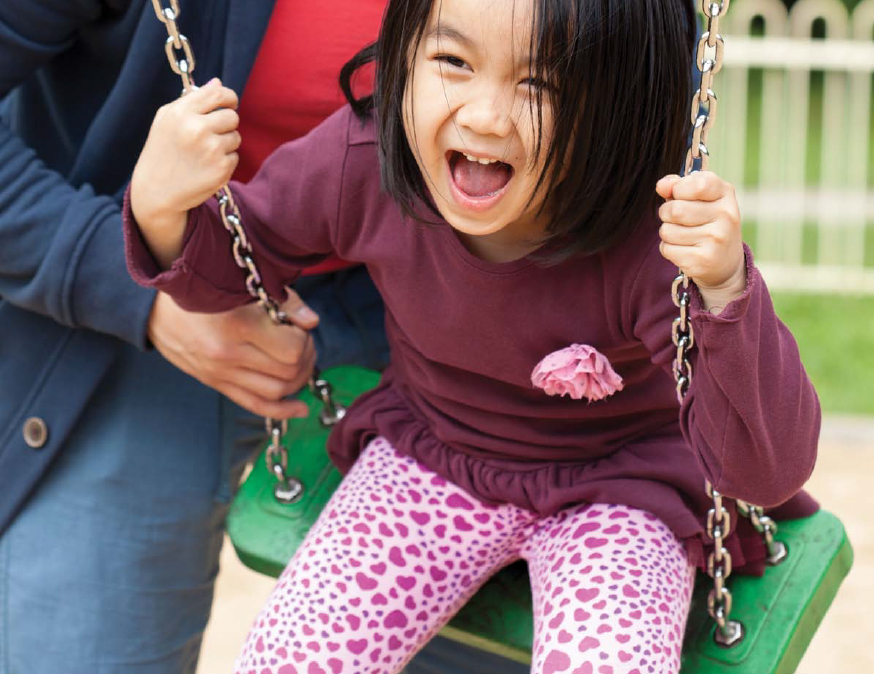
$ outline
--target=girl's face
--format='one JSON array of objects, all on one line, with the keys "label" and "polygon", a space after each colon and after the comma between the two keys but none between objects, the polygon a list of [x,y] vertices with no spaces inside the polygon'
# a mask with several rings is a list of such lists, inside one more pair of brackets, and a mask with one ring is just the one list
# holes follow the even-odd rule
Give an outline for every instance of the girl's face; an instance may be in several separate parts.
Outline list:
[{"label": "girl's face", "polygon": [[[545,230],[547,213],[536,214],[544,198],[544,189],[533,195],[551,137],[552,116],[546,91],[542,91],[542,106],[538,108],[538,88],[549,84],[533,80],[528,63],[533,17],[532,3],[524,0],[434,0],[427,26],[415,54],[411,55],[410,75],[404,95],[404,125],[407,138],[437,208],[474,254],[496,262],[518,258],[536,249]],[[542,130],[540,157],[536,153],[538,122]]]}]

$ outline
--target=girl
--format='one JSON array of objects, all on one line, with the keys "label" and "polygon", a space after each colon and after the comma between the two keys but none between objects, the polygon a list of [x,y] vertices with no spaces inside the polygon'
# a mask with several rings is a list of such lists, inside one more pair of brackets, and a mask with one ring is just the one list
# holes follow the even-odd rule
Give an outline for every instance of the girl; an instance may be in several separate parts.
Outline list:
[{"label": "girl", "polygon": [[[389,3],[376,49],[376,95],[339,112],[306,138],[278,149],[250,184],[233,186],[266,288],[277,298],[301,270],[332,253],[367,265],[385,300],[392,361],[378,388],[359,399],[332,435],[328,451],[347,477],[287,568],[250,634],[236,671],[245,674],[396,673],[496,570],[520,557],[528,561],[536,616],[532,672],[676,673],[694,571],[704,561],[705,476],[722,492],[798,516],[814,511],[814,501],[799,491],[813,467],[819,424],[818,404],[791,337],[775,316],[764,283],[741,239],[734,189],[712,173],[663,177],[683,159],[690,88],[688,63],[694,24],[688,0],[395,0]],[[202,204],[233,170],[237,137],[234,93],[214,82],[159,111],[131,183],[126,224],[130,267],[137,280],[170,293],[186,308],[217,311],[249,301],[213,203]],[[694,278],[695,380],[679,410],[671,373],[670,327],[676,311],[668,292],[678,265]],[[728,545],[737,567],[761,562],[762,547],[735,532]]]}]

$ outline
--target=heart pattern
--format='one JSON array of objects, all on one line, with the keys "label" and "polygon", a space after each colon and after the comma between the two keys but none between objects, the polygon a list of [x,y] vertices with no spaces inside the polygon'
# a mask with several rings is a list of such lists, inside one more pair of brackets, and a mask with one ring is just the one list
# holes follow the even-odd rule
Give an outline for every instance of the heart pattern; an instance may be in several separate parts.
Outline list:
[{"label": "heart pattern", "polygon": [[694,576],[681,543],[667,527],[648,513],[619,505],[577,505],[545,518],[511,505],[487,505],[397,451],[383,438],[376,438],[364,450],[282,575],[250,632],[234,670],[236,674],[397,674],[432,636],[461,608],[472,590],[505,565],[520,558],[528,561],[536,614],[532,674],[675,674],[679,669],[682,640]]}]

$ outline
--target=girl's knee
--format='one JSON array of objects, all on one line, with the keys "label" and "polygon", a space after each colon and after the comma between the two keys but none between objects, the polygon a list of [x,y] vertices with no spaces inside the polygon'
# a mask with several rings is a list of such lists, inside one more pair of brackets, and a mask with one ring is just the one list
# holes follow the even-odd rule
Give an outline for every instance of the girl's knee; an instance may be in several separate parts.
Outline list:
[{"label": "girl's knee", "polygon": [[694,577],[682,545],[664,524],[647,513],[625,507],[593,505],[573,510],[571,515],[555,520],[558,527],[529,558],[534,591],[536,620],[534,672],[563,671],[602,674],[622,673],[675,674],[679,669],[682,641]]}]

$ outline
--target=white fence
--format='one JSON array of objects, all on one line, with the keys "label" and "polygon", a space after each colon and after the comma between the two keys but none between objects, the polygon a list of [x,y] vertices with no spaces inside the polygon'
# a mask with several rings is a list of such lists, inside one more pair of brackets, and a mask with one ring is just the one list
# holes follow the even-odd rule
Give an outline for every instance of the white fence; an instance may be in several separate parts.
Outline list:
[{"label": "white fence", "polygon": [[[714,84],[719,100],[718,117],[708,142],[712,152],[711,168],[738,186],[740,205],[758,263],[772,289],[874,294],[874,193],[868,185],[874,183],[870,147],[872,74],[874,70],[874,0],[863,0],[850,14],[840,0],[798,0],[788,14],[782,0],[733,0],[720,28],[725,40],[725,66]],[[826,39],[813,38],[815,22],[824,27]],[[747,174],[750,166],[758,166],[757,179],[752,182]],[[763,25],[762,37],[751,37],[753,25]],[[818,155],[818,169],[809,168]],[[753,77],[761,84],[751,88]]]}]

